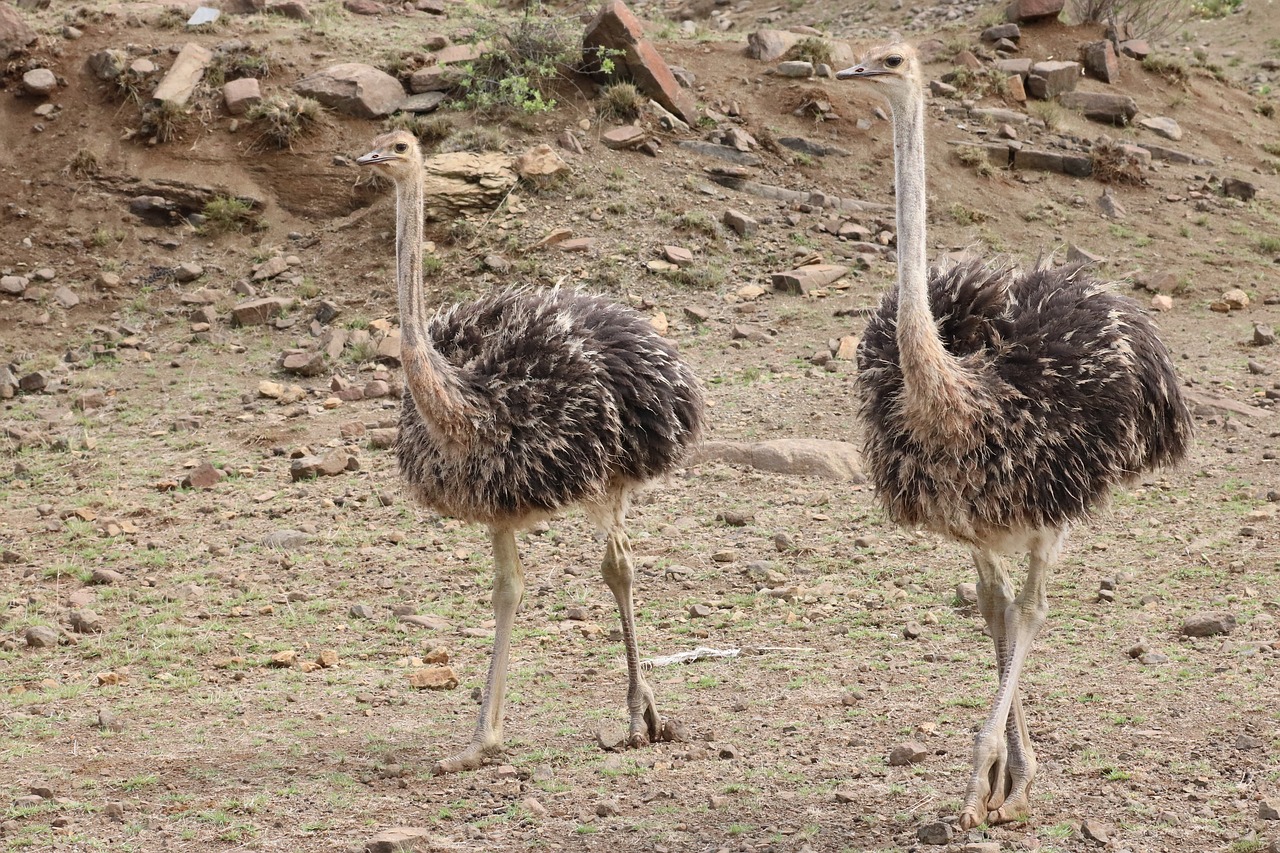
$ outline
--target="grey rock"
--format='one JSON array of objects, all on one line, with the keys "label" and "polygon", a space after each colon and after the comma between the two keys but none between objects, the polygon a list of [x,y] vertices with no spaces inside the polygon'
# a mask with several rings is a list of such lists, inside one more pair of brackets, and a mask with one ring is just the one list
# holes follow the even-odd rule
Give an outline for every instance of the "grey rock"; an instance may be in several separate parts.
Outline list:
[{"label": "grey rock", "polygon": [[755,219],[742,212],[732,209],[727,209],[723,215],[722,220],[723,224],[740,236],[752,236],[758,231],[759,225]]},{"label": "grey rock", "polygon": [[1118,59],[1112,42],[1106,39],[1085,45],[1081,50],[1085,70],[1088,75],[1105,83],[1113,83],[1118,81],[1120,73]]},{"label": "grey rock", "polygon": [[857,446],[852,443],[803,438],[799,439],[779,439],[759,442],[713,441],[704,442],[694,455],[698,462],[719,461],[729,464],[741,465],[769,472],[801,476],[812,476],[846,482],[865,482]]},{"label": "grey rock", "polygon": [[128,56],[124,51],[113,49],[106,49],[94,53],[87,57],[85,65],[90,72],[99,80],[108,81],[118,78],[128,66]]},{"label": "grey rock", "polygon": [[1222,180],[1221,186],[1223,195],[1245,201],[1250,201],[1256,196],[1257,188],[1254,184],[1248,181],[1241,179],[1229,177]]},{"label": "grey rock", "polygon": [[1178,141],[1182,139],[1184,133],[1176,120],[1166,117],[1144,117],[1137,120],[1136,124],[1149,130],[1167,139]]},{"label": "grey rock", "polygon": [[261,88],[258,79],[251,77],[245,77],[229,81],[224,85],[222,91],[224,100],[228,113],[234,116],[244,115],[254,105],[262,100]]},{"label": "grey rock", "polygon": [[814,68],[813,64],[807,61],[796,61],[786,61],[779,63],[776,69],[776,73],[781,77],[794,78],[806,78],[814,75]]},{"label": "grey rock", "polygon": [[19,296],[24,293],[29,284],[29,280],[26,276],[10,275],[0,276],[0,294]]},{"label": "grey rock", "polygon": [[929,751],[925,746],[917,742],[911,741],[896,745],[889,753],[888,762],[890,766],[905,766],[922,762],[927,758]]},{"label": "grey rock", "polygon": [[289,529],[280,529],[267,534],[262,540],[262,544],[269,548],[284,550],[292,550],[307,544],[311,538],[309,534],[301,531]]},{"label": "grey rock", "polygon": [[776,141],[784,147],[812,156],[849,156],[850,152],[842,147],[820,143],[801,137],[780,137]]},{"label": "grey rock", "polygon": [[353,618],[360,619],[371,620],[375,618],[374,610],[370,606],[362,604],[355,604],[349,610],[349,616]]},{"label": "grey rock", "polygon": [[190,99],[203,77],[206,69],[213,59],[212,51],[195,42],[189,42],[182,48],[173,64],[153,93],[153,100],[178,106],[184,106]]},{"label": "grey rock", "polygon": [[939,846],[949,844],[954,834],[954,830],[950,824],[940,821],[935,821],[918,826],[916,833],[917,840],[926,845]]},{"label": "grey rock", "polygon": [[1021,35],[1020,28],[1016,23],[1007,23],[990,27],[982,31],[980,37],[982,41],[990,43],[997,42],[1002,39],[1008,39],[1015,42],[1019,40]]},{"label": "grey rock", "polygon": [[1228,634],[1236,627],[1237,621],[1233,613],[1226,612],[1204,612],[1185,617],[1182,629],[1184,635],[1195,637],[1204,637]]},{"label": "grey rock", "polygon": [[45,68],[37,68],[26,72],[22,78],[23,89],[28,94],[39,97],[47,97],[57,90],[58,83],[57,78],[53,71]]},{"label": "grey rock", "polygon": [[1125,125],[1131,123],[1138,110],[1136,101],[1128,95],[1074,91],[1061,94],[1058,99],[1064,107],[1081,112],[1091,120],[1118,125]]},{"label": "grey rock", "polygon": [[1027,93],[1033,97],[1044,100],[1048,100],[1075,89],[1080,77],[1081,67],[1080,63],[1072,61],[1045,61],[1035,63],[1031,68],[1027,83]]},{"label": "grey rock", "polygon": [[679,143],[681,147],[699,154],[724,160],[741,166],[756,166],[760,164],[761,160],[759,156],[751,153],[741,152],[733,147],[699,140],[684,140]]},{"label": "grey rock", "polygon": [[28,628],[25,633],[25,643],[32,648],[43,649],[56,647],[59,640],[59,633],[49,626],[37,625]]},{"label": "grey rock", "polygon": [[101,633],[104,628],[103,620],[97,613],[89,609],[84,609],[70,612],[69,621],[73,630],[78,633],[85,634]]},{"label": "grey rock", "polygon": [[361,118],[380,118],[398,110],[405,99],[405,91],[397,79],[372,66],[360,63],[341,63],[306,77],[294,84],[294,90],[338,111]]},{"label": "grey rock", "polygon": [[1254,324],[1252,343],[1257,346],[1267,346],[1275,344],[1277,339],[1276,333],[1273,327],[1259,322]]}]

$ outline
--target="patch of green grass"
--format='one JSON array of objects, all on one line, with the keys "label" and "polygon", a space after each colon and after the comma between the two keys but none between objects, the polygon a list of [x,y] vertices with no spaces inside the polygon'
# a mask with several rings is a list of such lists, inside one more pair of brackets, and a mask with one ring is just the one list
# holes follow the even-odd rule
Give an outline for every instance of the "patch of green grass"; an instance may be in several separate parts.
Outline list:
[{"label": "patch of green grass", "polygon": [[500,129],[489,125],[479,125],[474,127],[458,130],[443,140],[439,147],[440,152],[459,152],[466,151],[479,153],[489,151],[503,151],[507,140],[505,136]]},{"label": "patch of green grass", "polygon": [[422,115],[414,113],[397,112],[384,123],[384,128],[389,131],[394,130],[404,130],[415,135],[424,146],[431,148],[437,145],[456,132],[456,126],[448,116],[440,115]]},{"label": "patch of green grass", "polygon": [[1179,57],[1172,57],[1160,54],[1152,53],[1142,60],[1142,69],[1160,76],[1172,84],[1185,86],[1190,76],[1190,70],[1186,62]]},{"label": "patch of green grass", "polygon": [[491,47],[480,58],[461,67],[459,86],[461,106],[491,116],[505,112],[544,113],[556,108],[554,89],[581,55],[580,26],[576,20],[567,16],[546,17],[526,15],[513,27],[485,26],[477,35]]},{"label": "patch of green grass", "polygon": [[247,201],[236,197],[219,195],[210,200],[201,211],[205,221],[201,229],[208,233],[239,233],[256,228],[259,224],[252,205]]},{"label": "patch of green grass", "polygon": [[597,111],[601,117],[625,122],[638,118],[644,99],[637,87],[631,83],[615,83],[603,88],[597,101]]}]

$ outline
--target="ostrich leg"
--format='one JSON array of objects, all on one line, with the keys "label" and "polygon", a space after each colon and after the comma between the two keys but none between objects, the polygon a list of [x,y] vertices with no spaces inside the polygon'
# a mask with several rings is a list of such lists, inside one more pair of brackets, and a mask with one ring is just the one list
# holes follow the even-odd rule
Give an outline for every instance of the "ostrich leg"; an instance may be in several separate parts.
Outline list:
[{"label": "ostrich leg", "polygon": [[437,762],[433,771],[435,775],[480,768],[486,757],[497,754],[501,749],[507,674],[512,633],[515,615],[523,595],[524,577],[512,528],[493,527],[489,530],[494,552],[495,574],[492,601],[495,618],[495,640],[476,731],[469,746],[459,754]]},{"label": "ostrich leg", "polygon": [[627,701],[630,717],[628,746],[637,747],[659,740],[662,724],[653,692],[641,674],[635,628],[632,592],[634,574],[631,546],[624,525],[626,494],[618,494],[609,507],[602,507],[605,533],[607,538],[605,555],[601,567],[603,577],[613,594],[618,606],[625,649],[629,679]]},{"label": "ostrich leg", "polygon": [[1010,598],[1011,586],[1000,557],[986,553],[974,558],[979,568],[979,601],[992,632],[999,660],[1000,683],[990,716],[975,738],[972,774],[959,824],[965,830],[985,822],[998,823],[1020,819],[1029,813],[1029,793],[1037,765],[1018,694],[1019,675],[1049,611],[1046,592],[1049,568],[1056,562],[1066,531],[1041,531],[1031,541],[1027,578],[1017,598]]}]

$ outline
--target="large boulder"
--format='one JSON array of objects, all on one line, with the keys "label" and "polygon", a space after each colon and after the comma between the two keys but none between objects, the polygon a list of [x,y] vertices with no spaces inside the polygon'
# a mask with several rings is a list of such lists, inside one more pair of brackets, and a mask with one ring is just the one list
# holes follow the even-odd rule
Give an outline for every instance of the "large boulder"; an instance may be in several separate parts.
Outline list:
[{"label": "large boulder", "polygon": [[598,67],[601,53],[619,51],[621,63],[643,93],[692,126],[698,121],[698,115],[693,97],[679,85],[667,64],[650,41],[644,37],[641,23],[621,0],[606,0],[593,20],[587,25],[583,38],[584,55],[589,65]]},{"label": "large boulder", "polygon": [[4,2],[0,2],[0,61],[6,60],[11,56],[23,50],[37,40],[37,34],[31,27],[26,24],[15,8]]},{"label": "large boulder", "polygon": [[1108,84],[1118,81],[1120,72],[1117,54],[1111,41],[1105,39],[1085,45],[1081,49],[1081,57],[1087,74],[1092,77]]},{"label": "large boulder", "polygon": [[340,63],[306,77],[294,84],[295,91],[339,111],[361,118],[376,118],[388,115],[400,108],[405,99],[405,91],[397,79],[378,69],[362,63]]},{"label": "large boulder", "polygon": [[1065,0],[1015,0],[1006,8],[1006,19],[1011,22],[1018,23],[1033,21],[1050,18],[1055,18],[1062,12],[1065,5]]}]

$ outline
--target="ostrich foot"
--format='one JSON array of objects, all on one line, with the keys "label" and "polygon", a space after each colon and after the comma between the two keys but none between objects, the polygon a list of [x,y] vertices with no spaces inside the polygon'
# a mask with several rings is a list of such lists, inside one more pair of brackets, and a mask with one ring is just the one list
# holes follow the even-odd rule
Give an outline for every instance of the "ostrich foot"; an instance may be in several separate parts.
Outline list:
[{"label": "ostrich foot", "polygon": [[994,743],[981,743],[975,746],[974,771],[969,784],[964,805],[959,818],[960,830],[968,830],[986,822],[995,822],[995,817],[1005,802],[1012,780],[1007,761],[1007,746],[1002,740]]},{"label": "ostrich foot", "polygon": [[433,766],[433,775],[439,776],[466,770],[476,770],[483,766],[487,760],[496,756],[501,752],[501,744],[487,745],[473,742],[470,746],[456,755],[439,761]]},{"label": "ostrich foot", "polygon": [[1014,754],[996,759],[985,773],[976,773],[970,784],[959,820],[961,830],[968,830],[984,823],[992,825],[1022,820],[1030,815],[1030,794],[1032,779],[1031,769]]},{"label": "ostrich foot", "polygon": [[632,701],[628,703],[632,710],[629,735],[627,741],[628,748],[638,748],[660,741],[663,726],[661,717],[658,712],[654,695],[648,684],[640,683],[638,702]]}]

